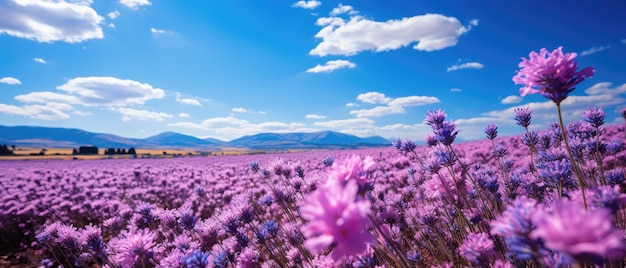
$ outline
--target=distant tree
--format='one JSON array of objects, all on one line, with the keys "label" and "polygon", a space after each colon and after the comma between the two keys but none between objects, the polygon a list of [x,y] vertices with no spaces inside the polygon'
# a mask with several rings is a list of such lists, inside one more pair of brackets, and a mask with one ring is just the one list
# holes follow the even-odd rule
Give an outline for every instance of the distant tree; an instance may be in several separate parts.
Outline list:
[{"label": "distant tree", "polygon": [[16,146],[15,145],[11,145],[12,150],[15,151],[16,150]]},{"label": "distant tree", "polygon": [[111,155],[116,154],[116,152],[114,148],[107,148],[104,153],[106,155]]},{"label": "distant tree", "polygon": [[9,150],[7,146],[3,144],[3,145],[0,146],[0,155],[13,155],[13,151]]},{"label": "distant tree", "polygon": [[94,146],[80,146],[78,152],[79,154],[84,155],[98,155],[98,147]]},{"label": "distant tree", "polygon": [[135,148],[133,148],[131,147],[128,151],[127,153],[131,155],[135,155],[137,154]]},{"label": "distant tree", "polygon": [[168,155],[169,154],[165,151],[164,150],[162,154],[164,155]]},{"label": "distant tree", "polygon": [[120,154],[127,154],[127,152],[123,147],[120,151]]},{"label": "distant tree", "polygon": [[78,151],[75,147],[72,151],[72,155],[78,155]]},{"label": "distant tree", "polygon": [[44,147],[39,153],[39,155],[43,156],[43,154],[44,156],[46,151],[47,151]]}]

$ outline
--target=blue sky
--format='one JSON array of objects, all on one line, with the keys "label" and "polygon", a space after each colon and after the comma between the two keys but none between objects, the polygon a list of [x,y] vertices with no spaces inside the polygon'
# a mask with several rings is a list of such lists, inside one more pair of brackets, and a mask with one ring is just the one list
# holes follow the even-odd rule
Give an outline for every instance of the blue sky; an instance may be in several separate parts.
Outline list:
[{"label": "blue sky", "polygon": [[533,110],[533,127],[540,130],[556,120],[556,107],[539,95],[519,96],[519,87],[511,82],[521,58],[544,47],[551,50],[563,45],[563,52],[576,52],[580,68],[591,66],[596,68],[595,76],[583,82],[562,105],[566,121],[577,120],[586,108],[596,106],[605,108],[608,123],[623,122],[617,111],[625,107],[626,78],[626,2],[620,1],[276,1],[241,0],[225,1],[93,0],[2,0],[0,7],[0,124],[67,127],[141,138],[168,131],[227,140],[261,132],[306,132],[331,130],[363,136],[404,137],[421,140],[430,130],[422,123],[427,110],[441,108],[460,126],[460,140],[482,139],[484,126],[492,122],[499,126],[501,135],[511,135],[523,132],[513,121],[513,108],[528,106]]}]

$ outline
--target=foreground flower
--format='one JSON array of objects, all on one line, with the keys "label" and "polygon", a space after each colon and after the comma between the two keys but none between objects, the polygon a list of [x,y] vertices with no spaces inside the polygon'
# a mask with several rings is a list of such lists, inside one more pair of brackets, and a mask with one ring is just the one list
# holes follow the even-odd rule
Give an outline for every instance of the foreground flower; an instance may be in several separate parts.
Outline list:
[{"label": "foreground flower", "polygon": [[588,261],[601,262],[603,258],[614,259],[623,257],[626,246],[624,242],[624,231],[612,226],[613,218],[609,210],[600,208],[591,210],[586,210],[577,203],[572,201],[561,200],[551,206],[551,213],[544,209],[532,215],[532,221],[536,224],[537,228],[531,233],[531,237],[542,240],[546,247],[560,253],[567,254],[577,261],[581,262]]},{"label": "foreground flower", "polygon": [[359,254],[365,251],[368,243],[373,242],[373,236],[365,230],[369,223],[370,203],[365,200],[357,200],[358,186],[354,180],[350,180],[343,188],[340,182],[331,179],[328,184],[318,190],[307,197],[306,202],[301,208],[301,214],[304,219],[310,221],[301,229],[306,238],[304,245],[315,254],[322,252],[332,245],[336,246],[330,255],[336,262],[346,257]]},{"label": "foreground flower", "polygon": [[578,55],[575,53],[569,53],[563,54],[562,47],[560,47],[549,53],[544,47],[538,53],[534,51],[529,54],[529,59],[523,58],[519,66],[521,68],[513,79],[514,83],[524,85],[520,90],[520,95],[533,94],[538,93],[558,104],[567,98],[568,94],[573,91],[575,86],[583,81],[585,77],[591,77],[594,73],[594,68],[589,67],[577,72],[578,64],[573,59]]},{"label": "foreground flower", "polygon": [[459,249],[460,255],[464,257],[468,261],[473,264],[480,265],[488,265],[488,258],[495,255],[494,246],[493,242],[486,233],[470,233],[464,240]]},{"label": "foreground flower", "polygon": [[344,186],[348,181],[353,180],[357,182],[359,186],[362,186],[369,182],[371,172],[373,168],[376,164],[371,156],[367,156],[363,158],[357,155],[352,155],[352,156],[342,159],[335,164],[332,169],[329,173],[329,178],[332,180],[336,180]]}]

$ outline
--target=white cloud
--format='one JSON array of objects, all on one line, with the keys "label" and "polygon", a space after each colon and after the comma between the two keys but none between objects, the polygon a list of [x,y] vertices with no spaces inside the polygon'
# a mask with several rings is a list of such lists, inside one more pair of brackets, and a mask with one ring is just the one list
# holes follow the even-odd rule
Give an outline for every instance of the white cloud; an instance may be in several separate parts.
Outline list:
[{"label": "white cloud", "polygon": [[430,96],[410,96],[395,98],[395,99],[387,97],[382,93],[376,92],[367,92],[369,93],[358,94],[357,99],[365,103],[378,104],[387,104],[384,106],[378,106],[369,109],[351,110],[350,114],[360,117],[378,117],[386,115],[405,113],[404,107],[419,106],[437,103],[441,103],[438,98]]},{"label": "white cloud", "polygon": [[155,29],[157,28],[152,27],[150,30],[153,35],[156,36],[167,34],[169,34],[173,33],[172,31],[160,29]]},{"label": "white cloud", "polygon": [[42,58],[34,58],[33,60],[36,62],[43,64],[47,64],[47,61]]},{"label": "white cloud", "polygon": [[360,104],[354,103],[346,103],[346,107],[358,107],[359,105]]},{"label": "white cloud", "polygon": [[305,115],[305,118],[308,119],[325,119],[326,117],[326,116],[315,114],[309,114]]},{"label": "white cloud", "polygon": [[370,128],[374,126],[375,122],[374,120],[367,118],[349,118],[351,119],[333,120],[321,122],[314,122],[313,125],[314,126],[329,128],[335,129],[340,128]]},{"label": "white cloud", "polygon": [[11,77],[2,77],[4,78],[0,78],[0,83],[2,83],[10,85],[20,85],[21,83],[21,81],[15,78]]},{"label": "white cloud", "polygon": [[100,39],[104,37],[102,29],[100,25],[103,19],[96,11],[89,6],[90,2],[86,2],[74,3],[62,1],[36,1],[4,0],[0,2],[0,34],[5,34],[17,37],[44,42],[64,41],[70,43],[74,43],[81,42],[92,39]]},{"label": "white cloud", "polygon": [[504,104],[514,104],[522,102],[523,98],[519,96],[514,95],[510,95],[501,100],[501,103]]},{"label": "white cloud", "polygon": [[123,106],[135,104],[143,104],[147,101],[153,99],[162,99],[165,95],[165,90],[158,88],[153,88],[150,84],[137,82],[133,80],[121,79],[113,77],[78,77],[70,80],[65,84],[56,88],[74,95],[81,100],[82,104],[88,106],[104,105],[107,106]]},{"label": "white cloud", "polygon": [[587,50],[582,51],[580,54],[582,56],[584,56],[596,53],[610,48],[610,46],[601,46],[597,47],[593,47]]},{"label": "white cloud", "polygon": [[120,12],[116,10],[114,11],[113,11],[107,14],[110,19],[115,19],[120,16]]},{"label": "white cloud", "polygon": [[234,112],[243,113],[249,112],[248,111],[248,110],[244,108],[237,107],[235,108],[230,109]]},{"label": "white cloud", "polygon": [[151,5],[151,2],[148,0],[120,0],[120,3],[134,10],[136,10],[140,7],[143,6],[147,6]]},{"label": "white cloud", "polygon": [[81,111],[74,111],[73,113],[79,116],[89,116],[93,114],[91,112]]},{"label": "white cloud", "polygon": [[122,114],[122,121],[127,122],[132,120],[149,121],[155,121],[160,122],[167,118],[172,118],[172,115],[166,113],[143,110],[121,107],[122,108],[113,109]]},{"label": "white cloud", "polygon": [[479,21],[478,19],[474,19],[469,21],[470,25],[475,26],[477,26]]},{"label": "white cloud", "polygon": [[314,67],[307,70],[306,72],[311,73],[329,73],[335,70],[345,68],[355,68],[356,66],[357,65],[349,61],[343,60],[331,60],[333,61],[328,61],[323,65],[319,65],[319,64]]},{"label": "white cloud", "polygon": [[0,102],[0,112],[11,115],[16,115],[29,117],[34,119],[49,120],[53,120],[66,119],[71,117],[64,111],[71,110],[71,107],[69,105],[57,104],[52,103],[45,105],[28,105],[20,106],[1,104]]},{"label": "white cloud", "polygon": [[469,63],[457,64],[447,68],[447,72],[449,72],[461,69],[481,69],[485,66],[483,64],[476,62],[467,62]]},{"label": "white cloud", "polygon": [[297,7],[307,9],[314,9],[321,5],[321,2],[313,0],[309,1],[299,1],[293,4],[292,7]]},{"label": "white cloud", "polygon": [[358,14],[358,12],[354,10],[352,6],[348,5],[344,5],[340,3],[336,8],[333,8],[333,9],[330,13],[331,16],[335,16],[348,13],[346,14],[353,15]]},{"label": "white cloud", "polygon": [[190,122],[180,122],[167,124],[169,126],[178,127],[201,130],[214,137],[224,140],[231,140],[242,136],[266,132],[284,133],[287,132],[305,132],[318,131],[310,128],[306,128],[306,124],[300,123],[287,123],[271,121],[270,122],[252,123],[246,120],[230,116],[228,117],[219,117],[206,119],[200,123]]},{"label": "white cloud", "polygon": [[22,95],[15,96],[15,99],[21,102],[26,103],[51,103],[49,102],[55,103],[76,104],[80,104],[81,100],[75,96],[50,92],[33,92]]},{"label": "white cloud", "polygon": [[366,93],[362,93],[357,96],[357,100],[361,101],[362,102],[373,104],[384,104],[388,103],[393,99],[386,96],[382,93],[376,92],[368,92]]},{"label": "white cloud", "polygon": [[178,117],[182,118],[186,118],[191,117],[191,115],[186,113],[179,113]]},{"label": "white cloud", "polygon": [[315,36],[323,41],[310,51],[311,55],[325,56],[330,55],[354,55],[367,50],[378,52],[398,49],[417,42],[412,48],[422,51],[435,51],[456,45],[460,36],[469,30],[455,18],[436,14],[427,14],[395,20],[389,20],[385,22],[373,21],[360,16],[353,16],[347,21],[338,17],[318,19],[316,24],[323,27]]},{"label": "white cloud", "polygon": [[112,28],[116,28],[115,24],[114,23],[110,23],[109,22],[108,27]]},{"label": "white cloud", "polygon": [[450,91],[453,92],[462,92],[462,89],[460,88],[451,88]]},{"label": "white cloud", "polygon": [[181,99],[177,99],[177,101],[183,104],[191,105],[196,106],[202,106],[200,102],[198,100],[194,99],[187,98],[183,98]]}]

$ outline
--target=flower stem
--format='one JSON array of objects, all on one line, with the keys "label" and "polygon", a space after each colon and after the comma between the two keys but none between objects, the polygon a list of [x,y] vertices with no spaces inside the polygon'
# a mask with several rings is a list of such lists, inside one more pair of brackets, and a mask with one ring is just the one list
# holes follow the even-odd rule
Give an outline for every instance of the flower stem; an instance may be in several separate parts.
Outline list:
[{"label": "flower stem", "polygon": [[585,183],[582,178],[581,173],[577,164],[575,160],[574,159],[573,154],[568,142],[568,138],[565,129],[562,118],[562,114],[561,110],[560,105],[558,102],[556,105],[558,114],[561,131],[563,138],[564,143],[569,156],[569,159],[573,168],[574,172],[577,177],[579,184],[581,188],[581,192],[585,209],[587,209],[588,208],[584,189],[585,187]]}]

